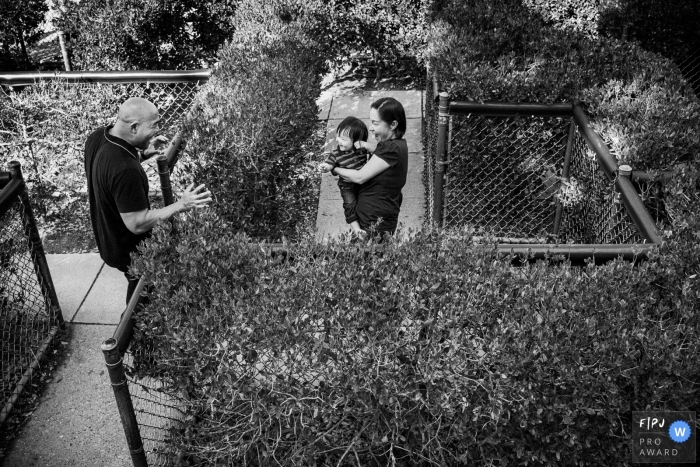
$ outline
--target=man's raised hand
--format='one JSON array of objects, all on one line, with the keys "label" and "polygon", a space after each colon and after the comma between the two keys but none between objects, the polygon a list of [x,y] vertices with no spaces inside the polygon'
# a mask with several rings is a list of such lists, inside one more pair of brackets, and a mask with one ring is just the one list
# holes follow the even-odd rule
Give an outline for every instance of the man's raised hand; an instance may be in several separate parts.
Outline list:
[{"label": "man's raised hand", "polygon": [[143,158],[147,159],[157,154],[163,153],[169,141],[168,138],[162,135],[160,135],[155,137],[150,140],[148,148],[143,151]]},{"label": "man's raised hand", "polygon": [[194,188],[194,182],[187,187],[178,201],[182,206],[181,211],[188,211],[194,208],[205,208],[212,200],[210,191],[204,191],[204,183]]}]

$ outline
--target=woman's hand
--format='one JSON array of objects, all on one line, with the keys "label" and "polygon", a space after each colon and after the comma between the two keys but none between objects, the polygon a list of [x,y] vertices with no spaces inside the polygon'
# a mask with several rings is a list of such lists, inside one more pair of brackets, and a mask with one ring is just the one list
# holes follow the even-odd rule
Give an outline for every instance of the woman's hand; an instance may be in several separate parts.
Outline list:
[{"label": "woman's hand", "polygon": [[363,145],[367,144],[363,141],[357,141],[354,143],[354,147],[357,149],[362,149],[366,146]]}]

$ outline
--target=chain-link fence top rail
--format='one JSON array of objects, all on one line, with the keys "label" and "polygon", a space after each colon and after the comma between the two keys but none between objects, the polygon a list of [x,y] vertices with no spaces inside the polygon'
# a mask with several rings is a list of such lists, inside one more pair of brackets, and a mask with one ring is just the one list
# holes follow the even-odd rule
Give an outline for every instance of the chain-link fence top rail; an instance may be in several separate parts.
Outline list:
[{"label": "chain-link fence top rail", "polygon": [[40,353],[40,348],[55,332],[57,324],[54,307],[44,290],[48,285],[44,283],[35,268],[34,254],[27,231],[26,208],[19,195],[12,195],[13,200],[6,211],[0,214],[0,369],[1,406],[0,424],[4,421],[11,407],[7,406],[14,394],[20,392],[22,388],[18,386],[23,377]]},{"label": "chain-link fence top rail", "polygon": [[[87,187],[83,175],[83,151],[86,138],[96,128],[114,123],[119,105],[131,97],[142,97],[154,103],[160,111],[162,134],[170,139],[174,137],[189,110],[200,85],[208,80],[209,72],[204,70],[185,72],[140,72],[60,73],[56,75],[48,73],[14,73],[0,74],[0,81],[3,91],[0,96],[11,108],[0,117],[0,146],[5,160],[20,160],[26,168],[26,179],[30,186],[37,185],[38,191],[44,193],[86,193]],[[150,196],[156,198],[161,196],[155,160],[151,159],[143,165],[149,178]],[[38,206],[43,211],[51,206]],[[76,181],[75,174],[81,175]]]},{"label": "chain-link fence top rail", "polygon": [[[614,180],[610,180],[582,135],[580,125],[574,123],[570,109],[565,113],[544,110],[536,115],[517,112],[518,104],[513,104],[511,113],[503,110],[511,104],[484,104],[482,109],[472,112],[463,110],[474,103],[450,102],[449,107],[445,162],[443,217],[443,227],[473,227],[477,233],[498,237],[504,243],[628,244],[644,242],[646,237],[640,233],[622,201]],[[426,135],[438,135],[437,105],[432,99],[426,99]],[[435,167],[435,146],[430,146],[431,136],[427,136],[429,154],[425,162]],[[500,110],[490,112],[488,105],[501,106]],[[432,195],[436,192],[432,185],[427,194]],[[547,107],[532,104],[540,109]]]}]

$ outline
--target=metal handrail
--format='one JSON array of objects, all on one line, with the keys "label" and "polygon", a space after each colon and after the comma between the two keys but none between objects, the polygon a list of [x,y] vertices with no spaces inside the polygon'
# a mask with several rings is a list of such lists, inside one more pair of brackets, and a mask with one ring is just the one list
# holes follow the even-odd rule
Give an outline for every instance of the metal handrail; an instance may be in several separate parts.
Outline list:
[{"label": "metal handrail", "polygon": [[212,69],[201,69],[197,70],[149,70],[127,71],[82,71],[60,72],[0,72],[0,85],[9,86],[19,86],[32,85],[44,80],[61,79],[71,83],[142,83],[146,82],[159,83],[172,83],[208,81],[211,75]]},{"label": "metal handrail", "polygon": [[639,231],[647,242],[660,244],[663,240],[655,223],[637,193],[629,176],[619,176],[617,163],[600,136],[591,128],[589,120],[579,103],[573,106],[573,116],[581,134],[588,145],[594,152],[599,163],[609,180],[615,184],[625,205],[627,211]]},{"label": "metal handrail", "polygon": [[513,116],[537,116],[560,117],[570,117],[573,109],[573,104],[567,103],[548,104],[526,103],[483,102],[485,103],[461,101],[453,101],[449,103],[449,115],[455,115],[476,114],[480,115],[504,117]]}]

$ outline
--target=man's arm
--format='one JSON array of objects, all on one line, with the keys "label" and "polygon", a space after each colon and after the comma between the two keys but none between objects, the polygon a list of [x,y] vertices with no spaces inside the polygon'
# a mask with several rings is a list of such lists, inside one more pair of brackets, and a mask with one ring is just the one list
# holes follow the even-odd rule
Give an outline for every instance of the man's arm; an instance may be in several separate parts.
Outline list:
[{"label": "man's arm", "polygon": [[173,215],[179,212],[188,211],[194,208],[205,208],[211,200],[211,193],[207,191],[199,193],[200,190],[204,189],[204,184],[193,189],[194,184],[191,184],[183,193],[180,199],[173,204],[160,209],[152,210],[146,209],[139,211],[124,213],[120,213],[121,218],[128,229],[133,233],[137,235],[145,233],[151,230],[159,221],[168,219]]}]

